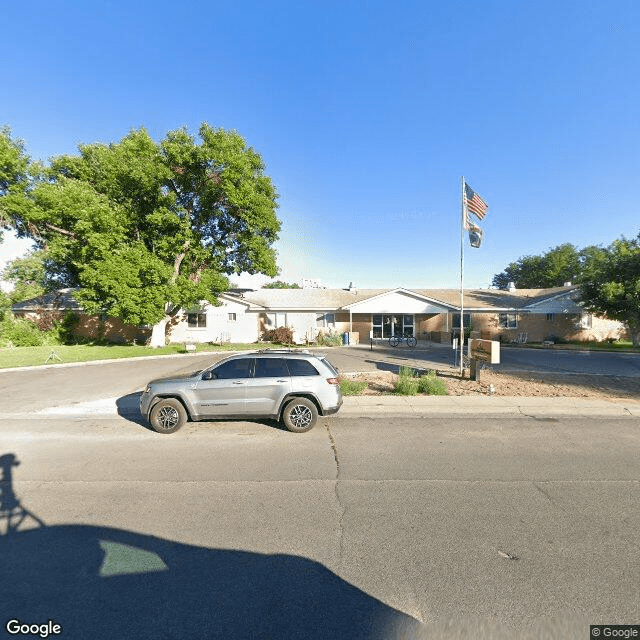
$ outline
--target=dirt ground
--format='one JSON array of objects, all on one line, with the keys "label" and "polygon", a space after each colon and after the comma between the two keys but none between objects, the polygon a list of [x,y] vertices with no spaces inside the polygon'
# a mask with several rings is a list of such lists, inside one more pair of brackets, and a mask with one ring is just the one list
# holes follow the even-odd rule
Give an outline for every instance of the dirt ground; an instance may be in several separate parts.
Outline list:
[{"label": "dirt ground", "polygon": [[[461,379],[458,370],[438,370],[437,375],[444,380],[450,395],[481,395],[543,397],[577,397],[603,399],[627,399],[640,403],[640,378],[613,376],[565,375],[528,373],[500,373],[488,370],[481,370],[480,381]],[[368,381],[368,387],[361,395],[376,395],[394,392],[397,374],[382,371],[356,375],[350,379]]]}]

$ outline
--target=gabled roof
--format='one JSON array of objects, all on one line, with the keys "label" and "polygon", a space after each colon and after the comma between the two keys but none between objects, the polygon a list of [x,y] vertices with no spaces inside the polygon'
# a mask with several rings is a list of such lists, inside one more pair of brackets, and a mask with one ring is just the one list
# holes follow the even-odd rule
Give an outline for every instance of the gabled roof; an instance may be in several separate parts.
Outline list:
[{"label": "gabled roof", "polygon": [[[243,293],[243,299],[266,309],[284,311],[305,310],[310,311],[349,310],[361,302],[393,293],[403,293],[408,296],[414,296],[429,302],[454,310],[460,310],[460,289],[410,289],[399,287],[386,289],[263,289]],[[577,286],[542,289],[518,289],[510,291],[490,289],[464,290],[464,309],[470,311],[523,311],[546,300],[568,294],[577,289]]]},{"label": "gabled roof", "polygon": [[[455,311],[460,309],[460,289],[410,289],[399,287],[386,289],[267,289],[237,291],[220,294],[220,298],[244,304],[252,311],[342,311],[357,310],[358,303],[392,294],[404,295]],[[510,291],[487,289],[464,290],[464,311],[485,311],[489,312],[512,311],[534,311],[537,305],[566,296],[570,297],[579,288],[575,286],[541,289],[518,289]],[[81,307],[72,295],[77,289],[63,289],[12,305],[12,311],[65,310],[82,311]]]}]

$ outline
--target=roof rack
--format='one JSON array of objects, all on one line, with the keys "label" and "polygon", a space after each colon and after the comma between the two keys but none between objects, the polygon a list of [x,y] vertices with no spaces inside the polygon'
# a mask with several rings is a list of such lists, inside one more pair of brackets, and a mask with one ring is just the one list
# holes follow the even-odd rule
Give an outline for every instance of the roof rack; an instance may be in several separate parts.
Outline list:
[{"label": "roof rack", "polygon": [[279,349],[261,349],[256,352],[261,353],[301,353],[310,354],[310,351],[308,349],[286,348],[281,348]]}]

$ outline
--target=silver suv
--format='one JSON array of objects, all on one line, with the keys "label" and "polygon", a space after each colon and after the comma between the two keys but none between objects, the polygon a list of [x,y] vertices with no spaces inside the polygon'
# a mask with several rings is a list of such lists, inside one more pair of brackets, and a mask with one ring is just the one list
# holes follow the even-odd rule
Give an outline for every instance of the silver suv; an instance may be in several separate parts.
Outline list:
[{"label": "silver suv", "polygon": [[196,421],[225,418],[271,418],[282,422],[290,431],[300,433],[310,430],[315,424],[319,414],[324,416],[337,413],[343,402],[337,370],[323,355],[297,350],[265,350],[232,355],[204,370],[185,375],[155,380],[149,383],[144,390],[140,402],[141,413],[157,432],[166,434],[175,432],[189,419]]}]

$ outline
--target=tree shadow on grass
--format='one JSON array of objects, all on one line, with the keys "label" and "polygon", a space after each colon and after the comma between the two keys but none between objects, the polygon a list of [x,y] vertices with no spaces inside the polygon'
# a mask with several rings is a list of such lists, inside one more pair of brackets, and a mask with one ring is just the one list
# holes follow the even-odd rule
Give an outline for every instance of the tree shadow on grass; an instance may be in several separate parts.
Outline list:
[{"label": "tree shadow on grass", "polygon": [[0,565],[3,569],[0,596],[4,624],[13,618],[24,624],[44,624],[50,620],[61,626],[62,633],[54,637],[98,640],[162,638],[212,638],[245,640],[249,638],[324,640],[331,638],[367,639],[414,638],[422,625],[413,618],[388,606],[340,578],[319,563],[297,556],[282,554],[264,554],[228,549],[210,549],[109,527],[74,525],[47,526],[21,506],[11,486],[11,469],[18,464],[13,453],[2,456],[2,515],[24,512],[32,517],[13,521],[15,526],[5,528],[0,536]]}]

